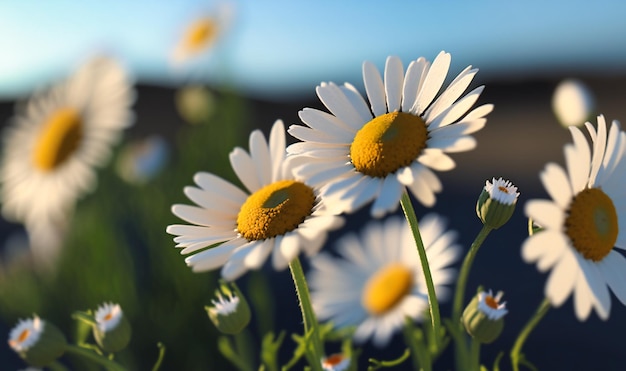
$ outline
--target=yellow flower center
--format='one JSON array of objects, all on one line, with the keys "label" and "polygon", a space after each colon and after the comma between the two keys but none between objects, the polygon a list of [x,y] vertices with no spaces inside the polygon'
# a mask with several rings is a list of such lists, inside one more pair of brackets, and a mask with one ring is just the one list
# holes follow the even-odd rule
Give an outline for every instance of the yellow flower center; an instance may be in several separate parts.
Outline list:
[{"label": "yellow flower center", "polygon": [[597,188],[590,188],[582,191],[575,196],[570,206],[567,217],[565,221],[565,229],[575,249],[581,253],[585,258],[596,262],[602,260],[613,248],[617,239],[618,233],[618,220],[616,211],[612,201],[603,191]]},{"label": "yellow flower center", "polygon": [[194,51],[198,51],[208,46],[214,40],[218,30],[215,20],[209,17],[206,17],[198,20],[191,25],[186,33],[185,42],[186,47]]},{"label": "yellow flower center", "polygon": [[104,321],[108,321],[112,319],[113,318],[113,314],[110,312],[109,312],[104,316],[103,320],[104,318]]},{"label": "yellow flower center", "polygon": [[498,186],[498,189],[502,192],[506,194],[509,194],[509,190],[506,187],[502,186]]},{"label": "yellow flower center", "polygon": [[411,270],[402,264],[397,263],[393,263],[384,268],[379,271],[368,280],[364,288],[362,296],[362,303],[366,310],[373,315],[380,315],[385,313],[397,305],[407,294],[411,292],[413,285],[413,274]]},{"label": "yellow flower center", "polygon": [[494,309],[498,309],[499,304],[497,300],[492,296],[491,295],[487,295],[485,298],[485,304],[490,307]]},{"label": "yellow flower center", "polygon": [[83,125],[81,117],[75,109],[69,108],[64,108],[58,110],[51,115],[43,126],[42,131],[34,149],[33,158],[34,165],[39,169],[43,171],[50,171],[56,168],[69,158],[77,150],[83,135]]},{"label": "yellow flower center", "polygon": [[356,170],[371,177],[385,177],[403,167],[409,166],[419,155],[426,146],[427,136],[427,130],[424,121],[419,117],[411,114],[400,112],[392,112],[376,117],[364,125],[356,134],[350,149],[351,160]]},{"label": "yellow flower center", "polygon": [[237,218],[237,231],[245,238],[249,240],[261,240],[281,235],[293,230],[311,214],[315,201],[315,196],[312,189],[303,183],[291,180],[281,180],[273,183],[262,188],[249,196],[241,208]]}]

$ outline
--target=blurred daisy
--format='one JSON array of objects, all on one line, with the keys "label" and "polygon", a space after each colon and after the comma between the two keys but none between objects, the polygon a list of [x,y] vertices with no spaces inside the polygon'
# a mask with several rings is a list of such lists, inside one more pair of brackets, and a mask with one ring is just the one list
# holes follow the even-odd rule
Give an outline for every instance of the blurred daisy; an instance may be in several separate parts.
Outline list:
[{"label": "blurred daisy", "polygon": [[422,204],[429,207],[435,204],[435,193],[441,191],[441,184],[432,170],[444,171],[454,168],[455,163],[446,153],[465,151],[475,148],[475,139],[469,135],[481,129],[486,123],[486,116],[492,109],[492,105],[483,105],[467,113],[479,97],[484,87],[478,87],[460,98],[478,70],[467,66],[438,97],[450,65],[450,54],[441,52],[431,64],[423,58],[410,62],[405,74],[400,58],[388,57],[383,78],[372,63],[363,63],[363,76],[369,105],[351,84],[337,85],[333,83],[322,83],[315,91],[330,113],[308,108],[299,112],[299,118],[310,127],[292,125],[288,132],[304,142],[289,146],[288,153],[309,156],[310,160],[295,170],[297,174],[310,180],[313,185],[329,185],[322,190],[323,196],[334,197],[333,203],[346,212],[353,212],[375,199],[370,212],[376,218],[395,210],[406,185]]},{"label": "blurred daisy", "polygon": [[11,125],[4,134],[4,150],[1,168],[2,202],[2,214],[8,219],[36,225],[43,223],[53,225],[59,220],[65,219],[72,211],[77,199],[94,189],[96,182],[95,167],[104,165],[110,157],[112,145],[118,140],[121,130],[131,125],[133,116],[130,107],[134,100],[134,92],[121,66],[113,60],[101,57],[91,60],[80,68],[70,78],[46,91],[35,94],[23,107],[19,107]]},{"label": "blurred daisy", "polygon": [[552,107],[555,114],[561,125],[566,127],[571,126],[581,126],[589,119],[594,109],[595,104],[593,95],[590,89],[581,81],[577,79],[566,79],[559,83],[553,94],[552,101]]},{"label": "blurred daisy", "polygon": [[108,303],[104,303],[99,306],[95,313],[95,319],[98,327],[100,331],[105,332],[110,331],[118,326],[123,316],[122,310],[119,304]]},{"label": "blurred daisy", "polygon": [[623,160],[626,146],[626,134],[620,130],[618,121],[613,121],[608,132],[604,116],[599,116],[597,120],[597,130],[589,123],[585,124],[593,144],[591,149],[582,131],[574,126],[569,128],[573,138],[573,144],[567,144],[564,148],[567,170],[554,163],[549,163],[541,174],[541,180],[552,200],[530,200],[525,207],[525,214],[544,229],[527,238],[522,247],[522,256],[526,262],[535,263],[540,271],[551,271],[545,287],[545,295],[553,306],[559,307],[570,295],[574,295],[574,305],[577,318],[582,321],[588,318],[592,307],[604,321],[609,317],[611,306],[609,287],[622,303],[626,305],[626,260],[614,247],[622,249],[626,248],[626,214],[626,193],[622,190],[626,181],[626,164]]},{"label": "blurred daisy", "polygon": [[176,64],[180,64],[188,61],[212,49],[215,44],[224,31],[229,27],[232,21],[234,10],[233,4],[225,2],[220,2],[214,9],[204,12],[197,16],[186,25],[172,53],[172,61]]},{"label": "blurred daisy", "polygon": [[[395,331],[402,328],[406,316],[420,321],[428,307],[427,288],[423,278],[419,258],[415,251],[415,243],[408,224],[400,217],[391,217],[382,223],[377,221],[370,222],[359,237],[351,233],[339,240],[339,252],[342,260],[324,252],[311,260],[312,268],[308,276],[314,310],[321,320],[331,321],[337,328],[355,327],[354,340],[362,342],[372,337],[375,345],[382,346],[387,344]],[[443,286],[454,280],[455,270],[449,267],[457,259],[460,249],[454,242],[457,233],[445,230],[444,220],[434,214],[429,214],[418,223],[428,258],[438,300],[445,300],[449,294],[447,287]]]},{"label": "blurred daisy", "polygon": [[229,155],[233,169],[247,190],[246,192],[214,175],[202,172],[196,174],[194,179],[200,188],[186,187],[183,192],[199,206],[174,205],[171,212],[193,225],[169,225],[166,232],[178,236],[173,239],[183,249],[182,254],[195,253],[184,260],[196,272],[211,270],[222,267],[222,276],[229,281],[235,279],[250,269],[259,269],[271,252],[275,270],[283,270],[302,250],[309,256],[315,255],[325,242],[327,231],[342,226],[343,219],[326,211],[316,189],[293,177],[292,168],[298,161],[287,161],[285,147],[285,132],[283,124],[280,120],[273,125],[270,135],[269,146],[260,130],[254,131],[250,136],[250,154],[238,147]]}]

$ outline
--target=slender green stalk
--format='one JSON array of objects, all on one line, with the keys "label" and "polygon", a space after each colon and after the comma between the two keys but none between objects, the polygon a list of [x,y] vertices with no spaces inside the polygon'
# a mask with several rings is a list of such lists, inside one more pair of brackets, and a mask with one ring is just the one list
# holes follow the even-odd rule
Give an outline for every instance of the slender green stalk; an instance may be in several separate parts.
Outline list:
[{"label": "slender green stalk", "polygon": [[464,259],[457,281],[455,294],[453,304],[452,320],[457,323],[460,323],[462,310],[463,310],[464,295],[469,274],[475,257],[480,247],[483,243],[487,236],[493,229],[486,225],[483,226],[479,233],[472,244],[467,254]]},{"label": "slender green stalk", "polygon": [[126,369],[122,366],[115,362],[103,356],[98,355],[92,351],[85,348],[70,344],[67,344],[66,349],[66,353],[70,353],[82,357],[102,366],[109,371],[125,371]]},{"label": "slender green stalk", "polygon": [[426,345],[423,332],[415,328],[413,321],[409,316],[405,320],[405,324],[403,330],[405,341],[411,351],[412,357],[413,367],[415,370],[426,371],[432,371],[432,362],[428,348]]},{"label": "slender green stalk", "polygon": [[296,291],[302,313],[304,324],[304,333],[308,334],[311,330],[312,334],[313,360],[309,356],[309,361],[313,370],[322,371],[321,362],[324,353],[319,331],[318,323],[312,307],[308,286],[299,258],[295,257],[289,265],[293,280],[295,285]]},{"label": "slender green stalk", "polygon": [[522,330],[518,336],[510,353],[512,365],[514,371],[519,371],[519,364],[522,360],[521,350],[527,338],[532,331],[546,314],[551,306],[549,301],[546,297],[544,299],[537,309],[535,313],[528,322]]},{"label": "slender green stalk", "polygon": [[470,354],[472,370],[479,371],[480,371],[480,347],[481,345],[479,341],[474,338],[471,341],[471,347]]},{"label": "slender green stalk", "polygon": [[407,220],[412,231],[421,263],[422,269],[427,287],[429,303],[429,308],[432,328],[436,338],[438,339],[443,334],[440,332],[441,322],[439,308],[428,260],[419,229],[418,225],[418,221],[409,196],[405,189],[401,199],[401,204]]}]

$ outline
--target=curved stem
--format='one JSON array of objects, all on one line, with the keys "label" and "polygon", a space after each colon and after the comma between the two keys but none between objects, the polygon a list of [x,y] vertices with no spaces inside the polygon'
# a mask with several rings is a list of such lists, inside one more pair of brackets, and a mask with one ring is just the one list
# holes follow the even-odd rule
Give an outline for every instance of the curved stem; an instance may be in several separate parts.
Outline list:
[{"label": "curved stem", "polygon": [[320,337],[318,323],[312,307],[308,286],[306,280],[299,258],[295,257],[289,265],[292,276],[295,286],[297,295],[302,313],[304,324],[304,333],[307,334],[311,333],[312,339],[313,357],[309,361],[313,370],[322,371],[321,364],[321,360],[324,353],[322,343]]},{"label": "curved stem", "polygon": [[87,349],[77,346],[71,344],[67,344],[66,348],[66,352],[74,354],[82,357],[100,365],[107,370],[112,371],[125,371],[125,368],[117,363],[103,356],[101,356]]},{"label": "curved stem", "polygon": [[430,316],[433,332],[438,342],[442,334],[440,331],[441,323],[439,307],[434,286],[427,256],[419,230],[418,221],[409,196],[405,189],[402,195],[401,202],[402,207],[407,220],[412,232],[416,245],[421,264],[425,282],[427,286]]},{"label": "curved stem", "polygon": [[518,336],[510,353],[512,365],[514,371],[519,371],[519,366],[521,354],[521,350],[527,338],[533,330],[549,310],[551,306],[549,301],[546,297],[544,299],[537,309],[535,313],[528,322],[522,330]]},{"label": "curved stem", "polygon": [[475,257],[480,247],[483,243],[487,236],[487,235],[494,229],[484,224],[479,233],[472,244],[467,254],[464,259],[457,281],[455,294],[453,304],[452,320],[456,323],[460,323],[460,319],[463,307],[464,296],[468,277]]}]

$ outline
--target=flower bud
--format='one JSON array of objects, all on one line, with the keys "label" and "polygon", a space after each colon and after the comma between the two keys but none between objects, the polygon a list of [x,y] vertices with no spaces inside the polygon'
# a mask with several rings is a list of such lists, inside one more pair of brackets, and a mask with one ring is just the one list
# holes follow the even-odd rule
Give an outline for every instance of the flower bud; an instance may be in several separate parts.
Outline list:
[{"label": "flower bud", "polygon": [[[219,288],[216,292],[217,300],[212,300],[213,306],[206,306],[205,308],[211,320],[220,332],[227,334],[236,334],[242,331],[248,324],[251,318],[250,308],[245,298],[234,283],[230,283],[222,282]],[[233,288],[234,292],[229,288],[229,284]]]},{"label": "flower bud", "polygon": [[344,371],[349,368],[351,359],[343,353],[336,353],[329,356],[323,357],[321,361],[322,369],[325,371]]},{"label": "flower bud", "polygon": [[123,350],[129,343],[131,336],[131,328],[129,322],[123,314],[122,310],[119,304],[108,303],[104,303],[95,311],[95,319],[96,323],[93,327],[93,334],[97,343],[104,351],[113,353]]},{"label": "flower bud", "polygon": [[494,298],[490,289],[489,293],[480,290],[475,297],[470,302],[462,314],[462,322],[466,330],[470,336],[482,343],[491,343],[496,340],[503,330],[504,322],[504,316],[509,312],[505,308],[506,303],[499,304],[503,293],[499,292]]},{"label": "flower bud", "polygon": [[516,188],[510,181],[506,181],[501,178],[496,180],[494,176],[492,183],[487,180],[477,202],[476,209],[477,215],[485,225],[495,229],[499,228],[507,222],[513,214],[519,195]]},{"label": "flower bud", "polygon": [[20,320],[16,326],[11,330],[8,342],[11,348],[23,358],[29,365],[37,367],[42,367],[51,363],[60,357],[64,353],[67,343],[66,338],[58,328],[52,324],[39,318],[36,314],[32,319]]}]

